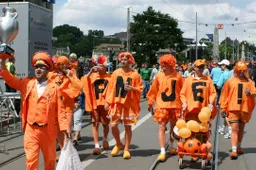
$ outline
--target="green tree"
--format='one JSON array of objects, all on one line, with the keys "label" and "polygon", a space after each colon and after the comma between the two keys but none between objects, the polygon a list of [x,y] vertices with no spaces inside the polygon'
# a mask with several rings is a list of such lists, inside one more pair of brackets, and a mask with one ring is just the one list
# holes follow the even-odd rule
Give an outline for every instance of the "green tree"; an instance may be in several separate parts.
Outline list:
[{"label": "green tree", "polygon": [[[230,37],[225,37],[227,38],[223,40],[219,46],[220,55],[220,59],[225,59],[225,50],[226,52],[226,57],[228,60],[232,60],[233,52],[233,40],[230,39]],[[226,49],[225,46],[225,40],[226,42]]]},{"label": "green tree", "polygon": [[136,60],[136,62],[141,63],[145,62],[152,63],[156,63],[157,60],[156,53],[159,49],[170,48],[175,49],[175,43],[178,43],[176,48],[178,52],[186,48],[183,42],[182,34],[183,32],[177,27],[178,25],[177,21],[167,14],[164,14],[159,11],[155,11],[152,7],[148,7],[148,9],[141,14],[136,14],[138,15],[133,16],[134,21],[130,25],[131,35],[132,33],[131,42],[131,50],[135,52],[134,56]]},{"label": "green tree", "polygon": [[69,26],[71,25],[63,24],[65,25],[56,26],[53,30],[53,37],[56,37],[57,39],[57,40],[54,45],[57,47],[66,46],[74,45],[78,43],[83,39],[84,35],[82,31],[78,28],[74,26]]}]

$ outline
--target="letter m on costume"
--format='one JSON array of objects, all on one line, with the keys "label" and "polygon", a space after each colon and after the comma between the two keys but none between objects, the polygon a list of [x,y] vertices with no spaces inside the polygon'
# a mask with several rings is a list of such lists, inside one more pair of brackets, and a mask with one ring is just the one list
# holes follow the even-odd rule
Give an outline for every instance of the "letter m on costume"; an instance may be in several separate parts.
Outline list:
[{"label": "letter m on costume", "polygon": [[[115,97],[119,97],[120,96],[121,98],[125,98],[127,94],[128,90],[127,92],[124,88],[124,82],[122,77],[120,76],[117,77],[116,88],[116,92]],[[128,78],[126,82],[129,84],[127,85],[130,85],[132,80],[131,78]]]}]

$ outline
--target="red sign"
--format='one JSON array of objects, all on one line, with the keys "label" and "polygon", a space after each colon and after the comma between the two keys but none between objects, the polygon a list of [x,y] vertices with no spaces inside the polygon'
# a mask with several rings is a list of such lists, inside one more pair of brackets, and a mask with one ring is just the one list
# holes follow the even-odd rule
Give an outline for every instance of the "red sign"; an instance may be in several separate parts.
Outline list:
[{"label": "red sign", "polygon": [[223,24],[218,24],[218,29],[223,29],[224,25],[223,27]]}]

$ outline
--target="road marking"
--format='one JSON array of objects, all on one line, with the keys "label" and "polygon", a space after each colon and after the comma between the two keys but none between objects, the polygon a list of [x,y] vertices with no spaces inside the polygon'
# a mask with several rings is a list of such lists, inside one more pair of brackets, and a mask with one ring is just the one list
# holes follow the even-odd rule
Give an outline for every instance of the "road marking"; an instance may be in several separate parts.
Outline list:
[{"label": "road marking", "polygon": [[[87,159],[82,162],[84,166],[84,168],[88,167],[89,165],[95,161],[103,154],[108,153],[105,151],[104,150],[101,154],[101,155],[89,155],[91,156],[87,157]],[[141,125],[146,121],[152,116],[151,113],[149,113],[146,115],[138,121],[136,125],[132,127],[132,131],[133,131]],[[113,138],[109,143],[110,147],[114,146],[116,143],[115,139]],[[120,134],[120,138],[121,140],[123,139],[125,135],[125,131],[124,131]]]}]

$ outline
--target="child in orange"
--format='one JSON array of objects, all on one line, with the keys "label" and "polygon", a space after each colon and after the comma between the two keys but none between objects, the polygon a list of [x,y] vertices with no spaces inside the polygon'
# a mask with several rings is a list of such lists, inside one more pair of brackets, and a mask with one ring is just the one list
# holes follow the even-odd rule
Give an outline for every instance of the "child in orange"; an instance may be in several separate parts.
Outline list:
[{"label": "child in orange", "polygon": [[103,140],[103,146],[104,150],[109,148],[109,144],[108,143],[107,138],[109,131],[109,120],[107,117],[107,112],[104,108],[105,101],[102,95],[108,83],[111,76],[109,73],[106,73],[107,67],[107,59],[105,56],[101,55],[98,59],[97,63],[98,65],[92,68],[88,75],[84,76],[81,81],[83,82],[84,88],[83,88],[86,98],[85,104],[86,108],[85,109],[86,111],[91,113],[91,120],[93,125],[92,127],[92,131],[95,145],[95,149],[93,150],[93,154],[96,155],[102,154],[101,153],[99,142],[99,136],[98,131],[99,123],[102,123],[103,127],[103,131],[104,135]]},{"label": "child in orange", "polygon": [[[159,131],[158,133],[161,151],[160,155],[158,157],[158,161],[166,161],[165,148],[166,138],[165,133],[165,129],[166,125],[170,120],[170,135],[171,135],[174,127],[176,123],[177,119],[181,112],[181,106],[182,106],[180,98],[180,92],[183,85],[183,79],[181,75],[174,70],[175,65],[177,60],[170,54],[166,54],[168,55],[163,55],[160,59],[160,63],[162,72],[158,73],[155,78],[151,87],[147,95],[148,101],[148,106],[149,110],[152,110],[154,102],[156,101],[156,104],[154,114],[154,121],[159,122]],[[173,140],[170,136],[170,143],[169,154],[176,154],[176,150],[173,146]]]},{"label": "child in orange", "polygon": [[130,159],[131,157],[129,150],[132,134],[132,125],[136,124],[139,117],[140,105],[140,96],[143,89],[142,80],[139,74],[130,67],[130,65],[134,64],[134,59],[132,55],[127,52],[123,52],[125,53],[120,53],[118,59],[122,64],[122,68],[115,70],[112,75],[104,95],[106,99],[105,108],[107,110],[109,110],[108,117],[109,117],[113,135],[116,141],[116,145],[113,149],[111,153],[112,156],[117,156],[120,150],[123,149],[123,145],[120,140],[120,134],[118,126],[119,123],[123,123],[125,128],[125,146],[123,156],[124,159]]},{"label": "child in orange", "polygon": [[[79,95],[81,91],[82,87],[82,83],[81,82],[77,77],[75,73],[74,69],[69,70],[69,62],[67,57],[63,56],[59,56],[55,65],[55,71],[50,73],[49,74],[48,76],[49,80],[55,83],[59,86],[61,93],[63,97],[63,102],[65,106],[65,110],[67,115],[68,123],[68,131],[71,132],[72,128],[72,122],[75,100]],[[64,137],[62,133],[58,133],[58,143],[61,149],[63,147],[64,143]]]},{"label": "child in orange", "polygon": [[[203,73],[205,65],[205,60],[199,59],[194,62],[194,71],[195,73],[186,78],[180,94],[181,99],[182,103],[182,108],[185,120],[187,121],[190,120],[194,120],[198,122],[200,122],[198,115],[203,107],[207,107],[208,106],[212,112],[211,118],[212,120],[215,116],[217,112],[215,101],[216,97],[216,91],[213,83],[210,77],[208,76],[204,76]],[[212,156],[210,152],[212,146],[207,137],[204,142],[206,142],[208,151],[209,152],[208,156],[208,160],[210,160]],[[208,135],[205,136],[209,136],[209,133]]]},{"label": "child in orange", "polygon": [[227,80],[223,88],[221,95],[220,101],[222,113],[226,113],[228,120],[231,125],[232,132],[231,133],[231,138],[232,152],[230,155],[230,159],[237,159],[238,155],[244,153],[241,147],[241,143],[243,138],[245,124],[249,122],[250,118],[255,106],[254,96],[252,95],[255,91],[255,87],[252,80],[251,81],[249,77],[247,64],[240,60],[236,65],[234,69],[234,77]]}]

